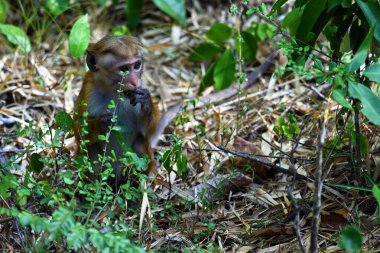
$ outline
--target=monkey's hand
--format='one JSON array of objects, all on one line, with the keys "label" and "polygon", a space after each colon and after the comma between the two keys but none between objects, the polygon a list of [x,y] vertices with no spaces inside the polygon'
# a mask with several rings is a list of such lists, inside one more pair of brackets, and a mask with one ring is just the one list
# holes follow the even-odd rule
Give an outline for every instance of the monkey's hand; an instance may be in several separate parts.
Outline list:
[{"label": "monkey's hand", "polygon": [[139,88],[140,89],[136,89],[134,93],[132,93],[130,97],[129,96],[131,105],[135,106],[136,105],[139,103],[141,104],[141,108],[142,110],[149,118],[150,120],[152,117],[152,102],[151,98],[150,93],[147,89]]},{"label": "monkey's hand", "polygon": [[116,121],[117,120],[111,120],[114,118],[116,119],[116,117],[115,117],[113,112],[108,109],[107,109],[104,114],[103,113],[100,117],[100,122],[105,125],[107,126],[114,125],[115,125]]}]

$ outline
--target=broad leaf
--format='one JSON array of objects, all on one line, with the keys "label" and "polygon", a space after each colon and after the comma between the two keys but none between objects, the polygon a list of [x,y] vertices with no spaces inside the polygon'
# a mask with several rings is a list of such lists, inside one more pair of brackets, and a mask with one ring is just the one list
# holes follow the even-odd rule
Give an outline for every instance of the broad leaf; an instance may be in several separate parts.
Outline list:
[{"label": "broad leaf", "polygon": [[371,28],[368,34],[361,44],[359,48],[355,54],[351,62],[347,64],[346,65],[346,71],[349,73],[351,73],[357,70],[364,62],[366,58],[371,45],[372,40],[373,36],[374,30],[375,29]]},{"label": "broad leaf", "polygon": [[360,233],[360,230],[354,225],[352,225],[345,228],[345,229],[341,231],[340,236],[339,246],[349,252],[357,252],[361,249],[362,245],[362,237]]},{"label": "broad leaf", "polygon": [[214,23],[206,34],[207,38],[208,38],[211,40],[218,42],[223,42],[227,40],[231,37],[232,33],[232,29],[227,25],[223,23]]},{"label": "broad leaf", "polygon": [[[241,34],[242,40],[241,45],[242,55],[242,59],[246,60],[255,61],[256,59],[256,54],[258,46],[257,40],[256,39],[251,33],[244,31],[242,31]],[[236,51],[239,52],[240,48],[240,45],[237,40],[235,43],[236,47]]]},{"label": "broad leaf", "polygon": [[28,168],[29,169],[36,173],[40,173],[42,171],[44,163],[40,160],[41,158],[41,156],[39,154],[35,153],[33,153],[30,158],[30,162]]},{"label": "broad leaf", "polygon": [[306,5],[302,14],[301,22],[299,24],[296,34],[297,38],[303,40],[303,41],[307,41],[309,37],[309,33],[311,32],[313,27],[315,23],[318,19],[323,11],[324,11],[326,3],[326,0],[310,0]]},{"label": "broad leaf", "polygon": [[283,20],[282,22],[282,26],[287,27],[289,30],[290,35],[294,36],[300,23],[301,19],[304,9],[304,7],[300,8],[296,8],[289,12]]},{"label": "broad leaf", "polygon": [[13,44],[18,46],[24,53],[26,53],[30,52],[31,48],[31,44],[29,39],[22,29],[16,26],[7,24],[0,24],[0,32],[5,35],[9,42]]},{"label": "broad leaf", "polygon": [[70,1],[68,0],[47,0],[45,3],[45,5],[48,11],[55,17],[61,14],[70,7]]},{"label": "broad leaf", "polygon": [[73,121],[70,115],[71,114],[69,114],[65,112],[58,112],[55,116],[55,121],[59,128],[63,130],[65,132],[69,132],[73,127]]},{"label": "broad leaf", "polygon": [[78,19],[74,24],[70,32],[69,39],[69,51],[72,57],[76,58],[79,57],[84,54],[88,46],[90,39],[90,26],[88,22],[88,15],[86,14]]},{"label": "broad leaf", "polygon": [[125,10],[127,15],[128,25],[131,29],[136,29],[140,21],[140,17],[142,8],[145,2],[146,1],[140,0],[139,1],[133,0],[127,0],[126,3]]},{"label": "broad leaf", "polygon": [[221,48],[212,44],[208,43],[203,43],[192,50],[192,51],[188,58],[191,61],[203,61],[212,59],[215,56],[221,51]]},{"label": "broad leaf", "polygon": [[228,87],[231,85],[235,77],[235,62],[234,57],[232,51],[229,49],[224,52],[224,53],[221,57],[216,63],[213,74],[214,76],[215,87],[217,91],[219,91]]},{"label": "broad leaf", "polygon": [[363,73],[363,75],[370,79],[370,80],[375,82],[380,83],[380,62],[377,62],[367,67]]},{"label": "broad leaf", "polygon": [[0,0],[0,23],[4,23],[7,17],[7,14],[9,9],[9,5],[7,1],[8,0]]},{"label": "broad leaf", "polygon": [[11,189],[16,189],[18,186],[17,177],[11,174],[4,176],[2,176],[2,180],[0,182],[0,196],[5,199],[9,198],[11,195],[8,191]]},{"label": "broad leaf", "polygon": [[378,1],[374,0],[370,1],[366,0],[355,0],[355,1],[359,6],[363,12],[368,22],[371,26],[371,27],[375,27],[374,34],[375,39],[380,42],[380,25],[379,21],[380,13],[380,5]]},{"label": "broad leaf", "polygon": [[269,14],[271,14],[279,10],[288,0],[277,0],[271,9]]},{"label": "broad leaf", "polygon": [[199,88],[199,92],[202,92],[205,88],[210,86],[214,84],[214,73],[213,75],[215,64],[217,63],[213,62],[208,68],[205,74],[202,78],[201,84]]},{"label": "broad leaf", "polygon": [[354,98],[360,100],[364,108],[360,110],[366,117],[369,120],[373,123],[377,125],[380,125],[380,97],[375,94],[371,89],[362,84],[356,84],[352,82],[349,82],[349,95]]},{"label": "broad leaf", "polygon": [[153,0],[157,7],[164,12],[173,18],[177,21],[178,21],[181,26],[185,26],[186,24],[186,14],[185,1],[183,0]]},{"label": "broad leaf", "polygon": [[351,105],[346,99],[347,94],[347,90],[345,89],[334,89],[331,94],[333,99],[339,104],[351,110],[353,109]]}]

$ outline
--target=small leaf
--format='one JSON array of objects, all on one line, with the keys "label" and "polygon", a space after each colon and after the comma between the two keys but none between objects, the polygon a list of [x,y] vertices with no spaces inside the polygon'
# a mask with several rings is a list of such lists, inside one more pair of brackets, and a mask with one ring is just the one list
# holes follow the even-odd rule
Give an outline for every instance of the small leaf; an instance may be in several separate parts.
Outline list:
[{"label": "small leaf", "polygon": [[106,141],[107,139],[105,135],[98,135],[98,140],[102,141]]},{"label": "small leaf", "polygon": [[375,82],[380,83],[380,62],[375,62],[377,63],[372,64],[366,68],[364,72],[363,71],[363,75],[370,79],[370,80]]},{"label": "small leaf", "polygon": [[214,23],[206,34],[207,38],[216,42],[223,42],[227,40],[231,37],[232,33],[232,29],[227,25],[223,23]]},{"label": "small leaf", "polygon": [[235,62],[234,57],[232,51],[229,49],[224,52],[224,53],[221,57],[216,63],[213,73],[215,85],[216,90],[219,91],[228,87],[231,85],[235,77]]},{"label": "small leaf", "polygon": [[7,1],[8,0],[0,0],[0,23],[4,23],[7,17],[7,14],[9,9],[9,5]]},{"label": "small leaf", "polygon": [[70,7],[70,3],[69,0],[47,0],[45,3],[45,5],[48,11],[55,17],[61,14],[65,11]]},{"label": "small leaf", "polygon": [[380,189],[377,185],[373,185],[372,192],[380,208]]},{"label": "small leaf", "polygon": [[3,176],[1,177],[0,184],[0,196],[5,199],[9,198],[12,195],[8,192],[9,190],[10,189],[16,189],[18,186],[18,184],[16,176],[9,174],[10,175]]},{"label": "small leaf", "polygon": [[185,26],[186,24],[186,15],[185,0],[153,0],[153,1],[158,8],[173,18],[177,21],[178,21],[181,26]]},{"label": "small leaf", "polygon": [[41,156],[39,154],[35,153],[33,153],[30,158],[30,162],[28,168],[29,169],[36,173],[40,173],[42,171],[44,163],[40,160],[41,158]]},{"label": "small leaf", "polygon": [[347,94],[347,90],[345,89],[334,89],[331,95],[334,100],[339,104],[344,107],[349,108],[347,109],[353,110],[352,106],[346,99]]},{"label": "small leaf", "polygon": [[79,18],[74,24],[70,32],[69,39],[69,51],[72,57],[76,58],[79,57],[84,54],[88,46],[90,39],[90,27],[88,21],[88,14],[86,14]]},{"label": "small leaf", "polygon": [[377,125],[380,125],[380,98],[369,88],[362,84],[356,84],[352,82],[349,82],[349,95],[354,98],[359,99],[363,105],[364,108],[360,110],[366,117],[369,120],[373,123]]},{"label": "small leaf", "polygon": [[62,111],[63,112],[58,112],[55,116],[55,121],[58,127],[62,130],[67,133],[68,132],[72,130],[73,126],[73,120],[70,115],[70,114],[67,113]]},{"label": "small leaf", "polygon": [[343,230],[341,231],[340,236],[339,246],[349,252],[357,252],[361,249],[362,245],[362,237],[360,233],[360,231],[357,226],[353,225],[350,225]]},{"label": "small leaf", "polygon": [[6,36],[9,42],[10,42],[15,45],[20,47],[21,51],[25,52],[26,53],[30,52],[31,48],[31,44],[29,39],[22,29],[16,26],[7,24],[0,24],[0,32]]},{"label": "small leaf", "polygon": [[355,54],[351,62],[347,64],[346,65],[346,69],[347,73],[351,73],[357,70],[364,62],[366,58],[371,45],[372,40],[374,32],[374,28],[372,27],[367,35],[361,44],[359,48]]},{"label": "small leaf", "polygon": [[195,48],[193,50],[189,56],[188,59],[191,61],[203,61],[212,59],[215,56],[221,51],[221,48],[212,44],[208,43],[205,43],[201,44]]}]

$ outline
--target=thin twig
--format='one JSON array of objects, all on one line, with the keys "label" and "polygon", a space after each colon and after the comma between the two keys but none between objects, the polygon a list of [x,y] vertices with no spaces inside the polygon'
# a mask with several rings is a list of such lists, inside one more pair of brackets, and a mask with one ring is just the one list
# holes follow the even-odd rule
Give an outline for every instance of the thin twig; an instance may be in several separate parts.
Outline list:
[{"label": "thin twig", "polygon": [[[281,172],[289,175],[293,175],[291,171],[275,164],[271,162],[266,159],[263,159],[262,157],[249,154],[233,150],[230,149],[222,145],[214,145],[217,147],[221,150],[227,153],[228,153],[244,158],[248,160],[251,160],[256,162],[274,169],[279,172]],[[310,180],[305,176],[297,173],[297,177],[301,178],[305,180]]]},{"label": "thin twig", "polygon": [[326,117],[325,120],[320,120],[319,125],[320,130],[319,131],[319,137],[317,149],[318,160],[317,161],[317,167],[315,173],[315,185],[313,201],[313,215],[311,223],[311,241],[309,253],[318,253],[318,238],[320,219],[321,203],[323,183],[322,179],[323,159],[323,148],[325,141],[325,133],[326,135],[325,123]]}]

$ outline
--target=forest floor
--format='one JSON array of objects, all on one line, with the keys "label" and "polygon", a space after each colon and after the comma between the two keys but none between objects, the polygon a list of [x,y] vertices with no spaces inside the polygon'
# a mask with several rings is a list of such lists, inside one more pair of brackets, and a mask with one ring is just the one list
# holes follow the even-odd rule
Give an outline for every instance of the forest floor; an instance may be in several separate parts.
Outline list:
[{"label": "forest floor", "polygon": [[[318,241],[322,252],[338,252],[339,231],[348,224],[359,224],[364,236],[365,248],[374,252],[380,247],[380,231],[376,219],[376,203],[372,196],[365,192],[338,186],[345,185],[355,186],[361,182],[352,166],[353,155],[352,147],[345,145],[350,137],[342,134],[346,123],[344,118],[338,120],[340,108],[330,97],[330,87],[294,77],[282,77],[275,74],[279,67],[287,62],[272,41],[260,42],[257,53],[257,63],[243,65],[243,70],[249,77],[247,82],[219,92],[210,87],[199,94],[198,89],[206,68],[206,63],[194,63],[187,59],[193,47],[201,42],[205,33],[214,22],[223,22],[236,26],[241,21],[230,15],[226,7],[213,8],[205,6],[201,11],[190,7],[186,29],[170,24],[169,18],[155,12],[143,18],[138,38],[145,44],[146,69],[143,76],[144,84],[151,92],[160,110],[165,111],[173,105],[182,105],[174,120],[169,124],[156,148],[156,155],[162,155],[170,146],[173,134],[183,141],[182,151],[188,158],[189,176],[185,179],[169,173],[161,166],[159,172],[159,180],[151,187],[157,198],[151,211],[155,218],[150,221],[156,228],[156,232],[143,235],[143,245],[155,251],[172,251],[187,247],[191,252],[200,249],[233,252],[300,252],[297,233],[301,234],[306,249],[310,245],[315,175],[319,163],[318,159],[320,142],[325,140],[330,146],[324,149],[322,204]],[[14,132],[14,123],[27,127],[32,120],[40,126],[53,125],[55,112],[61,111],[72,112],[75,99],[79,92],[85,71],[83,61],[73,61],[68,55],[64,45],[54,45],[52,38],[42,44],[43,51],[32,52],[27,62],[21,61],[17,54],[5,54],[0,56],[0,115],[2,124],[0,128],[1,145],[0,162],[8,159],[12,152],[22,152],[31,141],[26,138],[18,138]],[[380,164],[379,145],[379,128],[364,123],[362,132],[369,140],[369,154],[363,167],[373,178],[377,178]],[[286,118],[290,113],[296,117],[300,132],[291,139],[276,134],[274,128],[282,116]],[[18,235],[15,228],[7,231],[0,223],[3,250]],[[91,27],[94,40],[102,37],[109,28],[101,25]],[[19,160],[20,169],[11,171],[18,177],[23,178],[29,159]],[[75,141],[72,135],[65,140],[64,147],[75,155]],[[183,205],[182,199],[193,199],[193,205]],[[324,140],[320,138],[323,128],[327,131]],[[244,20],[243,26],[250,26],[250,20]],[[255,78],[259,67],[265,70]],[[251,21],[259,21],[256,15]],[[42,79],[46,86],[39,85]],[[159,215],[164,210],[168,215]],[[338,135],[341,141],[335,142]]]}]

